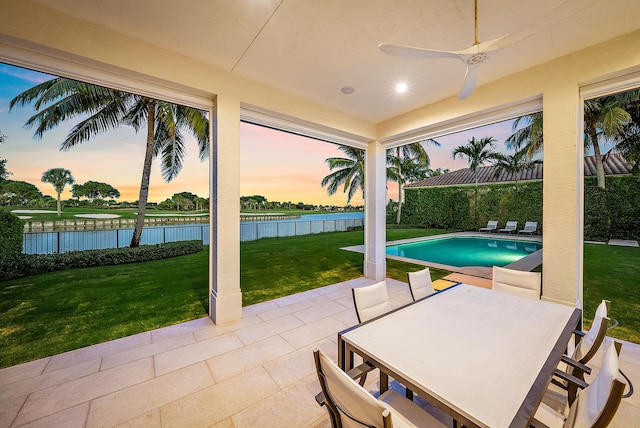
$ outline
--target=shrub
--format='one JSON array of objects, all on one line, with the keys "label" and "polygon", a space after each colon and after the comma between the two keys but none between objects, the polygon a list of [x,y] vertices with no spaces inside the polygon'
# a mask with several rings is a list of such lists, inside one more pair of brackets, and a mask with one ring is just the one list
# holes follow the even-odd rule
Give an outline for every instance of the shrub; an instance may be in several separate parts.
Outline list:
[{"label": "shrub", "polygon": [[23,240],[23,224],[20,219],[9,212],[0,209],[0,259],[12,255],[19,254],[22,252]]},{"label": "shrub", "polygon": [[0,281],[55,271],[76,268],[104,266],[151,261],[195,253],[201,251],[203,246],[201,241],[183,241],[156,245],[147,245],[136,248],[119,248],[100,250],[77,251],[57,254],[44,255],[22,254],[13,254],[0,259]]}]

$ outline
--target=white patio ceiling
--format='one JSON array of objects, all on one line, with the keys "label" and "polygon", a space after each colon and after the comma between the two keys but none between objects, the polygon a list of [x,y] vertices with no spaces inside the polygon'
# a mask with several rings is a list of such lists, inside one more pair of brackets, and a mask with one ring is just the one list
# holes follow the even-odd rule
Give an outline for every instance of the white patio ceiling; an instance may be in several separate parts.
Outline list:
[{"label": "white patio ceiling", "polygon": [[[31,0],[36,3],[181,54],[213,65],[228,72],[254,80],[374,122],[384,120],[447,97],[456,96],[463,81],[465,66],[455,59],[419,60],[387,56],[377,49],[378,43],[390,43],[444,50],[462,50],[473,44],[473,0],[134,0]],[[481,65],[478,86],[500,78],[633,31],[640,28],[640,1],[630,0],[479,0],[479,40],[486,41],[524,28],[531,36],[501,51]],[[575,12],[565,19],[538,19],[560,3],[573,4]],[[410,86],[407,93],[400,95],[393,93],[394,84],[403,80]],[[356,91],[349,95],[342,94],[341,87],[352,86]],[[537,19],[535,26],[526,24]]]}]

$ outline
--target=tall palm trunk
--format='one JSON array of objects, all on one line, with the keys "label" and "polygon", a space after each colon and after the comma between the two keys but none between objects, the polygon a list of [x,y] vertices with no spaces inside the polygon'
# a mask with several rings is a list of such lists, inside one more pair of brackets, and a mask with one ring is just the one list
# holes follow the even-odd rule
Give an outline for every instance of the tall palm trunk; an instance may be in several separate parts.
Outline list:
[{"label": "tall palm trunk", "polygon": [[151,169],[153,157],[154,136],[155,124],[155,117],[156,105],[155,101],[151,101],[147,108],[147,137],[145,153],[139,197],[138,202],[138,211],[130,247],[134,248],[139,246],[144,222],[148,197]]},{"label": "tall palm trunk", "polygon": [[61,192],[56,190],[57,194],[57,216],[60,217],[61,215]]},{"label": "tall palm trunk", "polygon": [[596,166],[597,186],[604,189],[605,187],[605,176],[603,163],[601,151],[599,145],[597,138],[597,132],[595,128],[590,126],[587,130],[589,134],[589,138],[591,139],[594,151],[595,162]]},{"label": "tall palm trunk", "polygon": [[397,148],[398,170],[398,178],[399,176],[398,185],[398,206],[396,223],[400,225],[401,218],[401,214],[403,199],[402,177],[401,162],[401,151],[400,147]]}]

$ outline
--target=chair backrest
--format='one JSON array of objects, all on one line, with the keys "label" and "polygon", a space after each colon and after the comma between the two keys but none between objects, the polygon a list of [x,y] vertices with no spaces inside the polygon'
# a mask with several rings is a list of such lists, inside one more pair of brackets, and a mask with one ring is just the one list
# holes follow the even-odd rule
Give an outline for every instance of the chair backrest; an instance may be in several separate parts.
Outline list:
[{"label": "chair backrest", "polygon": [[498,222],[499,221],[488,221],[487,226],[487,228],[492,229],[493,229],[497,228]]},{"label": "chair backrest", "polygon": [[506,226],[505,224],[505,229],[516,229],[517,227],[517,221],[507,221]]},{"label": "chair backrest", "polygon": [[493,290],[506,293],[534,299],[540,299],[541,293],[541,273],[537,272],[530,272],[520,271],[494,266],[493,267],[492,286]]},{"label": "chair backrest", "polygon": [[590,385],[583,390],[579,391],[576,399],[571,406],[564,427],[568,428],[597,427],[606,427],[612,420],[617,410],[623,395],[626,384],[620,377],[619,368],[619,354],[622,343],[614,341],[610,338],[606,338],[603,362],[600,370]]},{"label": "chair backrest", "polygon": [[525,231],[535,231],[537,228],[537,222],[526,222],[524,228]]},{"label": "chair backrest", "polygon": [[388,312],[392,310],[392,305],[389,298],[387,288],[386,281],[384,280],[375,284],[369,286],[354,288],[352,290],[354,305],[359,323],[364,322]]},{"label": "chair backrest", "polygon": [[386,406],[376,399],[350,377],[331,360],[319,350],[314,350],[314,357],[319,380],[334,426],[341,427],[374,427],[378,428],[391,427],[391,415]]},{"label": "chair backrest", "polygon": [[597,308],[595,313],[591,328],[586,333],[577,344],[572,356],[573,359],[582,363],[585,364],[596,354],[606,335],[609,323],[608,312],[610,302],[604,299]]},{"label": "chair backrest", "polygon": [[430,295],[434,293],[435,291],[433,287],[431,278],[429,268],[424,269],[416,272],[408,272],[407,274],[408,282],[413,301],[415,301]]}]

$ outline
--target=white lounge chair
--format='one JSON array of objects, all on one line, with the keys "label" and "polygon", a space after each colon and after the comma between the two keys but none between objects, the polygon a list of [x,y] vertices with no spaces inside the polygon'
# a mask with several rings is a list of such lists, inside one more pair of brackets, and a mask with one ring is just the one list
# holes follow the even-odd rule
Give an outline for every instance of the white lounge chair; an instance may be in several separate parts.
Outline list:
[{"label": "white lounge chair", "polygon": [[505,232],[503,233],[509,233],[516,232],[517,230],[517,221],[507,221],[507,222],[504,229],[499,229],[499,233]]},{"label": "white lounge chair", "polygon": [[540,299],[541,293],[541,273],[537,272],[529,272],[516,270],[493,266],[492,285],[492,289],[496,291],[533,299]]},{"label": "white lounge chair", "polygon": [[524,228],[518,231],[518,234],[527,234],[531,235],[537,232],[537,222],[526,222]]},{"label": "white lounge chair", "polygon": [[487,226],[479,229],[480,232],[493,232],[497,230],[498,221],[488,221]]}]

